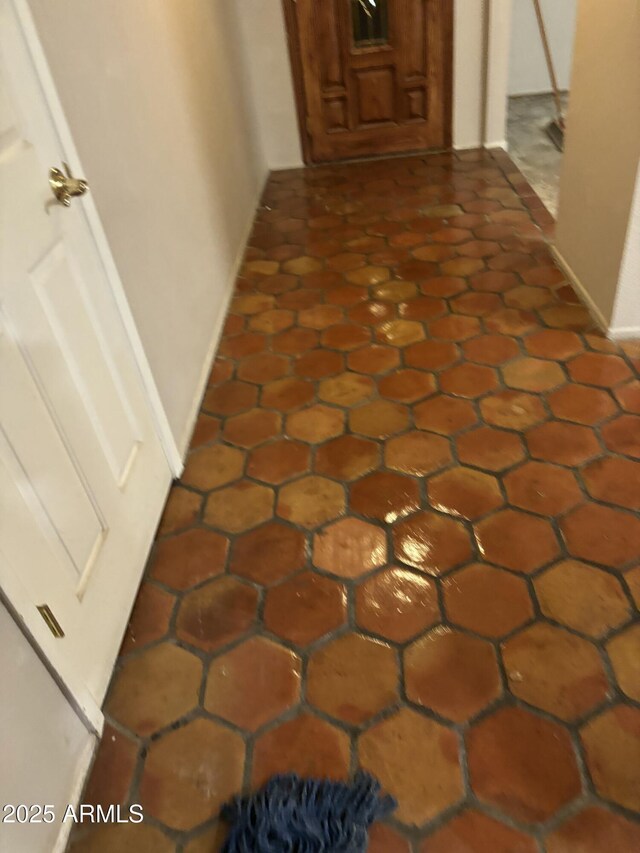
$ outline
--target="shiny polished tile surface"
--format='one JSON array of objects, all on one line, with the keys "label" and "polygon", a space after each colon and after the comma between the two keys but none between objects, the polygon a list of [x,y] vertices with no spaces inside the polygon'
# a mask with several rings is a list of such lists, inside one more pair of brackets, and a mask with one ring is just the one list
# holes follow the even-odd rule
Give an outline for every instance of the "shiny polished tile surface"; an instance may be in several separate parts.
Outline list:
[{"label": "shiny polished tile surface", "polygon": [[550,216],[510,160],[500,153],[467,152],[274,173],[265,190],[182,477],[171,493],[105,706],[108,724],[84,799],[98,804],[142,802],[145,826],[94,827],[73,836],[73,853],[160,851],[168,853],[212,853],[221,849],[225,828],[216,821],[221,802],[281,771],[346,779],[359,765],[375,773],[400,804],[391,822],[372,831],[371,853],[632,853],[640,849],[640,346],[616,347],[601,337],[554,263],[546,241],[554,228]]}]

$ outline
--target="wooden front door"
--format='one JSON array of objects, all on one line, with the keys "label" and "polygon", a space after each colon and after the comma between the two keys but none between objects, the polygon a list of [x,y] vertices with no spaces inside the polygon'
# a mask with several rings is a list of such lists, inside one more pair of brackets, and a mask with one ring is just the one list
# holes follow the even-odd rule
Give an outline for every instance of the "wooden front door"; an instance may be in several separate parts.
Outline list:
[{"label": "wooden front door", "polygon": [[284,0],[305,157],[309,163],[446,147],[450,145],[451,106],[452,0]]}]

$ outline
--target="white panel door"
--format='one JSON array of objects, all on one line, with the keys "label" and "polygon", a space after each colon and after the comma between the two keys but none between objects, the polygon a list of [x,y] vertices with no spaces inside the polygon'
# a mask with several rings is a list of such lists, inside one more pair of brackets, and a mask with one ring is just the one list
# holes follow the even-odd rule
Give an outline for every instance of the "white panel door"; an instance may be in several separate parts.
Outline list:
[{"label": "white panel door", "polygon": [[[41,74],[36,71],[13,0],[0,1],[0,586],[34,637],[81,704],[85,688],[96,703],[101,703],[170,480],[169,464],[160,443],[132,349],[80,197],[67,209],[55,200],[48,182],[48,170],[66,158],[43,91]],[[47,604],[65,635],[55,639],[37,608]]]}]

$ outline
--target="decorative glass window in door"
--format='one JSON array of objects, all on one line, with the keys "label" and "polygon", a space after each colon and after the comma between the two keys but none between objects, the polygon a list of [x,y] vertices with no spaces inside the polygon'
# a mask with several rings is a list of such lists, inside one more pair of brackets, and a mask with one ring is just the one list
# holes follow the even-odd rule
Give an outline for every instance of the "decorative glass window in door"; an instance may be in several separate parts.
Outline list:
[{"label": "decorative glass window in door", "polygon": [[351,0],[352,12],[354,45],[361,48],[375,45],[386,44],[388,40],[388,19],[387,0]]}]

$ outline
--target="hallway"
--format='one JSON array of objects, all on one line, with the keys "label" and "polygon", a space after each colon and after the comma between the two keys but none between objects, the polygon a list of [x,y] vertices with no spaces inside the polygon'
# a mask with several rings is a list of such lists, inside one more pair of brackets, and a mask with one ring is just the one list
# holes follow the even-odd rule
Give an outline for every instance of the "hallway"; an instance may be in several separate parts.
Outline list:
[{"label": "hallway", "polygon": [[273,173],[266,188],[181,481],[172,490],[106,702],[107,727],[83,802],[143,804],[145,824],[89,827],[72,838],[72,853],[215,853],[224,835],[215,817],[225,800],[281,771],[343,778],[362,765],[399,799],[392,824],[372,830],[371,853],[633,853],[640,844],[640,346],[616,346],[603,339],[555,265],[546,241],[554,221],[504,152],[477,151]]}]

